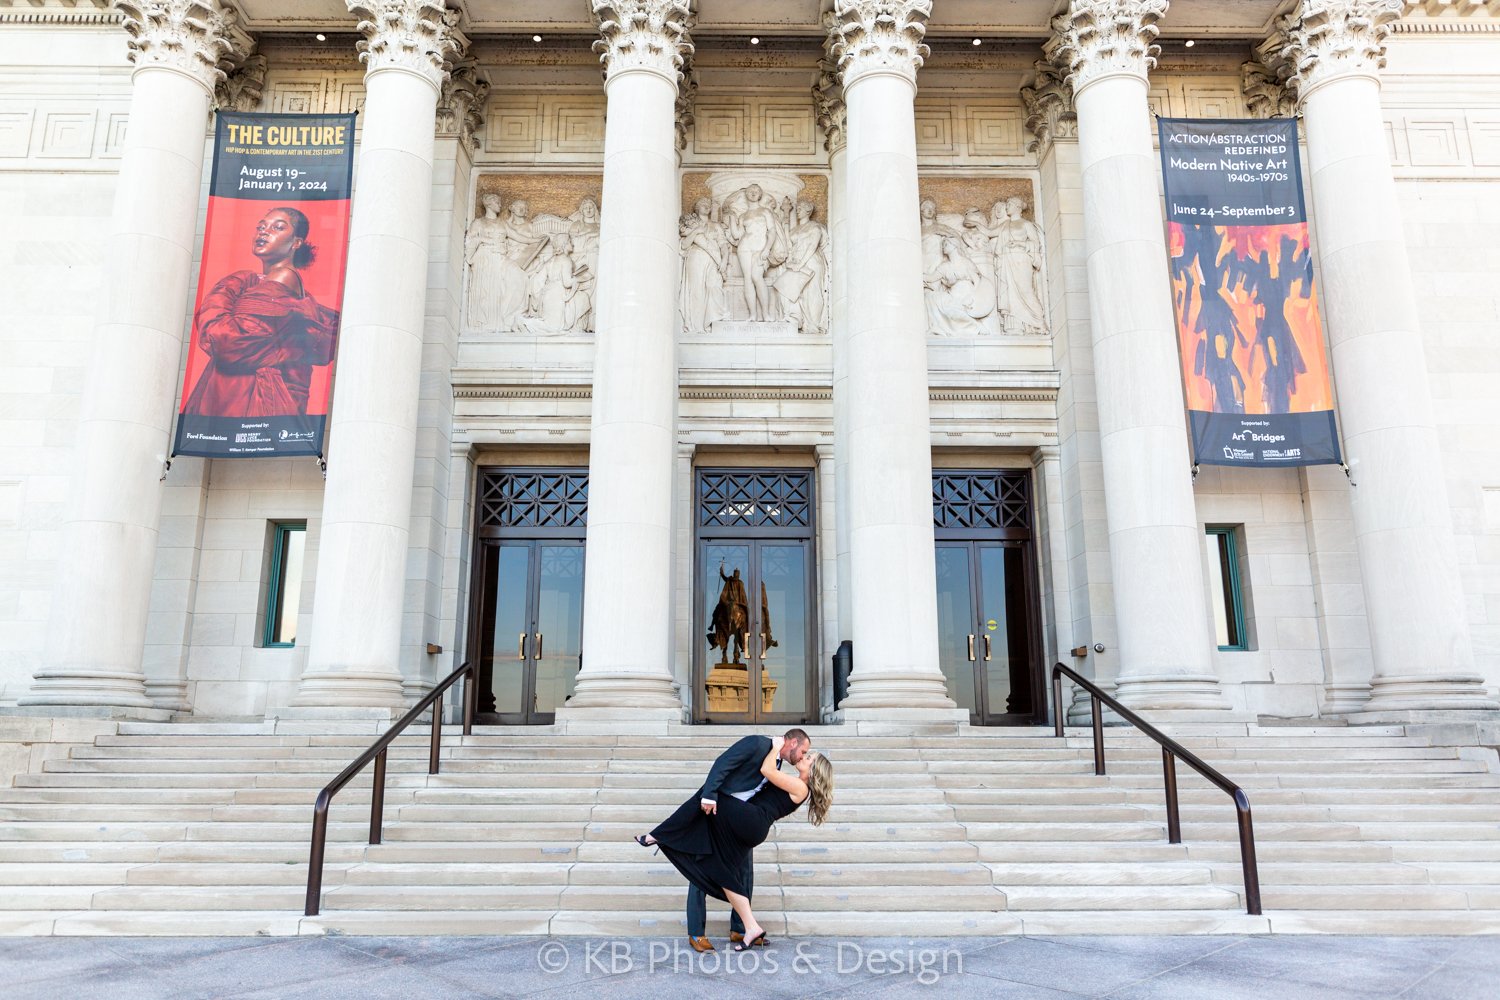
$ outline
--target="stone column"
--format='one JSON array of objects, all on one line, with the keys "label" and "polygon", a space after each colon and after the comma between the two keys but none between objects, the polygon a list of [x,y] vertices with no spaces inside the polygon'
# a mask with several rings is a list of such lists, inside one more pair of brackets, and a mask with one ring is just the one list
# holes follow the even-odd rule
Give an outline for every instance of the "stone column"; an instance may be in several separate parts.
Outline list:
[{"label": "stone column", "polygon": [[594,43],[604,67],[607,105],[592,399],[582,663],[575,694],[559,712],[560,719],[624,708],[632,718],[680,719],[683,704],[674,690],[672,670],[672,539],[677,397],[677,288],[680,257],[675,225],[680,212],[674,135],[677,86],[690,45],[691,15],[689,0],[591,0],[601,38]]},{"label": "stone column", "polygon": [[80,406],[70,500],[61,532],[46,659],[22,705],[104,707],[139,711],[153,708],[145,687],[143,656],[163,488],[162,482],[187,317],[208,116],[214,92],[232,58],[243,56],[249,39],[238,28],[236,10],[219,0],[165,0],[151,3],[120,1],[134,71],[130,114],[110,229],[101,252],[107,262]]},{"label": "stone column", "polygon": [[330,438],[330,454],[321,525],[311,647],[292,710],[301,716],[385,715],[403,706],[402,676],[399,667],[424,331],[436,105],[449,62],[467,42],[456,28],[458,14],[439,0],[348,0],[349,11],[361,16],[361,58],[366,64],[366,93],[351,229]]},{"label": "stone column", "polygon": [[1214,673],[1202,565],[1203,541],[1192,490],[1166,251],[1147,96],[1148,70],[1155,64],[1157,21],[1167,9],[1167,0],[1076,0],[1053,20],[1054,38],[1047,44],[1048,57],[1067,71],[1077,110],[1091,321],[1106,510],[1120,654],[1116,695],[1130,707],[1159,710],[1227,709]]},{"label": "stone column", "polygon": [[955,718],[962,714],[948,696],[938,662],[935,557],[931,497],[931,455],[914,113],[916,74],[927,52],[923,40],[931,0],[836,0],[832,28],[847,114],[846,204],[860,207],[846,219],[844,335],[846,374],[848,460],[846,469],[851,579],[859,582],[850,598],[855,664],[843,718],[895,718],[913,709]]},{"label": "stone column", "polygon": [[[820,61],[818,78],[813,91],[818,123],[824,134],[830,172],[828,227],[831,241],[830,318],[832,369],[834,524],[835,531],[836,573],[835,579],[837,632],[833,646],[852,638],[852,584],[850,570],[848,467],[849,439],[848,346],[848,283],[847,254],[848,243],[847,162],[847,112],[835,57]],[[829,35],[825,48],[831,48],[835,36]]]},{"label": "stone column", "polygon": [[1383,128],[1378,71],[1384,63],[1384,38],[1404,8],[1400,0],[1303,0],[1298,10],[1280,19],[1282,68],[1296,88],[1305,119],[1315,232],[1344,439],[1353,482],[1352,506],[1375,669],[1367,713],[1496,708],[1475,668],[1457,563],[1451,518],[1413,285]]}]

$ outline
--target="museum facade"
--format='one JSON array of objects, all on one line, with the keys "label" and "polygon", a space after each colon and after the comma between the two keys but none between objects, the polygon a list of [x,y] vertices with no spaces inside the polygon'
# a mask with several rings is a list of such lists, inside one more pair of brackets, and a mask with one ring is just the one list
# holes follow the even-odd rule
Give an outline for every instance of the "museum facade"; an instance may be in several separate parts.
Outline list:
[{"label": "museum facade", "polygon": [[[7,235],[0,397],[0,704],[41,712],[217,719],[390,717],[465,662],[478,664],[480,721],[514,724],[614,721],[789,724],[857,720],[1027,725],[1047,720],[1046,667],[1061,660],[1161,719],[1400,718],[1500,708],[1500,250],[1500,4],[1493,0],[355,0],[0,0],[0,207]],[[1345,465],[1268,468],[1195,465],[1189,446],[1174,300],[1175,248],[1163,214],[1155,118],[1299,119],[1303,188]],[[357,116],[341,315],[323,316],[334,387],[322,457],[202,458],[171,454],[195,319],[205,212],[217,117],[222,112]],[[247,255],[308,232],[273,211],[242,239]],[[302,394],[300,369],[266,355],[237,374]],[[1240,380],[1269,395],[1276,351],[1265,347]],[[276,312],[316,327],[306,294]],[[851,643],[847,692],[833,654]]]}]

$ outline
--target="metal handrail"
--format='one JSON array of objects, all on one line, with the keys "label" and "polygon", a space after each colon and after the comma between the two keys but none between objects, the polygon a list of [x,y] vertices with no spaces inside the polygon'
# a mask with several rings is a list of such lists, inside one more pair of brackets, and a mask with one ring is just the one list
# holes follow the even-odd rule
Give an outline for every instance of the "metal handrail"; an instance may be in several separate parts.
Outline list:
[{"label": "metal handrail", "polygon": [[1260,916],[1262,909],[1250,803],[1244,790],[1176,741],[1167,736],[1069,667],[1060,662],[1053,665],[1051,681],[1054,713],[1054,736],[1064,737],[1064,716],[1061,679],[1064,674],[1090,694],[1095,774],[1101,776],[1106,774],[1101,703],[1106,704],[1117,714],[1162,747],[1169,843],[1181,843],[1175,760],[1179,758],[1232,798],[1236,808],[1247,913]]},{"label": "metal handrail", "polygon": [[442,723],[440,701],[449,688],[465,676],[462,731],[464,736],[471,735],[477,693],[474,664],[465,663],[443,680],[397,722],[320,791],[315,801],[305,908],[305,916],[319,915],[329,807],[334,796],[371,762],[375,763],[371,809],[369,843],[375,845],[381,842],[387,751],[390,744],[428,708],[433,708],[428,774],[439,774]]}]

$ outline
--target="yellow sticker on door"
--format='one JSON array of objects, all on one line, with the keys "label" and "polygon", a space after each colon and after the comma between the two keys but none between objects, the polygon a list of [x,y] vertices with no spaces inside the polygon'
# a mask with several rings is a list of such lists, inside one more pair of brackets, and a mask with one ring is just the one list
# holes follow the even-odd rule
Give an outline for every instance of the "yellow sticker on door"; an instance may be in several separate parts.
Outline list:
[{"label": "yellow sticker on door", "polygon": [[986,623],[987,630],[992,631],[996,630],[998,626],[996,619],[989,619]]}]

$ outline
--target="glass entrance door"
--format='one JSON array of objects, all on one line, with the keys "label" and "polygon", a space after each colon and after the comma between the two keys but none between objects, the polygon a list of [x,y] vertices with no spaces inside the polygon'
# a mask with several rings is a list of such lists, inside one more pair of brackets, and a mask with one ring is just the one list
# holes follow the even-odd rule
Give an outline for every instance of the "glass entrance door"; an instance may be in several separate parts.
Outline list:
[{"label": "glass entrance door", "polygon": [[747,723],[774,721],[805,722],[809,697],[809,677],[813,661],[808,543],[801,541],[749,542],[704,542],[701,546],[702,613],[708,650],[702,662],[702,700],[704,721]]},{"label": "glass entrance door", "polygon": [[802,471],[702,470],[698,476],[698,532],[695,615],[703,640],[696,645],[694,715],[698,722],[799,724],[812,721],[816,702],[816,645],[810,473]]},{"label": "glass entrance door", "polygon": [[955,704],[969,711],[972,725],[1029,724],[1045,721],[1045,701],[1037,698],[1042,682],[1038,611],[1034,594],[1029,479],[1024,472],[979,472],[950,470],[933,472],[940,666]]},{"label": "glass entrance door", "polygon": [[484,545],[481,557],[482,592],[479,695],[477,707],[481,722],[496,724],[545,724],[554,721],[556,708],[571,695],[580,665],[584,551],[582,543],[531,540]]},{"label": "glass entrance door", "polygon": [[972,724],[1030,724],[1034,713],[1033,696],[1036,684],[1027,597],[1024,545],[1017,542],[938,542],[937,563],[940,665],[955,703],[969,711]]}]

